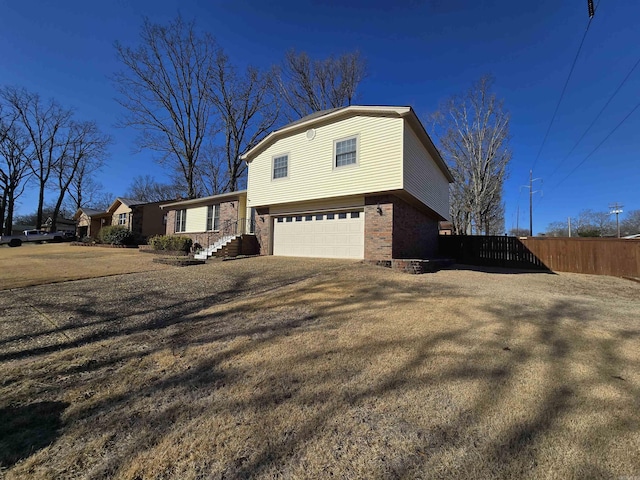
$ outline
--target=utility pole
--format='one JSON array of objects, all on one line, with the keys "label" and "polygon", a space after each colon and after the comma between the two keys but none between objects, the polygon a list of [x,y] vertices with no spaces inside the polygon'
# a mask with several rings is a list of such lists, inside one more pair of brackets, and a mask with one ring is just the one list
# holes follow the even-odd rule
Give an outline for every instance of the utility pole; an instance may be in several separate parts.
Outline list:
[{"label": "utility pole", "polygon": [[538,181],[538,180],[542,181],[542,178],[532,178],[532,169],[530,171],[529,185],[521,186],[521,188],[529,188],[529,211],[530,215],[529,224],[529,235],[533,237],[533,194],[540,192],[541,194],[542,190],[533,191],[533,182]]},{"label": "utility pole", "polygon": [[624,212],[623,211],[622,209],[623,205],[616,203],[612,204],[609,205],[610,210],[609,214],[616,214],[616,218],[617,238],[621,238],[620,237],[619,214]]},{"label": "utility pole", "polygon": [[570,239],[571,235],[571,217],[568,217],[568,236]]}]

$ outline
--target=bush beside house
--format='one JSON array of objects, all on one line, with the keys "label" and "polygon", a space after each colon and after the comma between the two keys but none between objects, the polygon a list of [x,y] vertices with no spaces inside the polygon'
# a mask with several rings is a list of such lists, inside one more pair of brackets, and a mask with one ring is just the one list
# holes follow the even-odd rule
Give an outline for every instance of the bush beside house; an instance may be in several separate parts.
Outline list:
[{"label": "bush beside house", "polygon": [[189,252],[193,244],[193,242],[191,238],[184,236],[162,235],[157,235],[148,239],[148,243],[152,248],[152,250],[161,251]]},{"label": "bush beside house", "polygon": [[119,226],[105,226],[99,231],[97,239],[99,243],[115,245],[134,245],[138,242],[135,235],[125,227]]}]

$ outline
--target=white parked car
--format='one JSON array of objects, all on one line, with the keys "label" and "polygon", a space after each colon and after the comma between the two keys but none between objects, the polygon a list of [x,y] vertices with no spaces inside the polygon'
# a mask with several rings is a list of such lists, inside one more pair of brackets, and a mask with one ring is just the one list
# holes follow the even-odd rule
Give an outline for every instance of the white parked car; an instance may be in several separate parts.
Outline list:
[{"label": "white parked car", "polygon": [[12,247],[16,247],[20,246],[25,242],[61,242],[65,239],[63,233],[59,232],[49,232],[38,230],[24,230],[22,235],[4,235],[0,236],[0,244],[6,244]]}]

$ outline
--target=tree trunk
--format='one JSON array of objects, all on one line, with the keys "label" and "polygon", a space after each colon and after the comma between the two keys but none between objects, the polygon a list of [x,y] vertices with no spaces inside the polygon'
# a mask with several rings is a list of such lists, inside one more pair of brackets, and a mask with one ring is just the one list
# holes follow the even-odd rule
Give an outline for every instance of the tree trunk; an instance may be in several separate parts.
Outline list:
[{"label": "tree trunk", "polygon": [[40,181],[38,204],[36,222],[35,228],[40,229],[42,225],[42,221],[44,205],[44,195],[46,182]]},{"label": "tree trunk", "polygon": [[11,235],[13,230],[13,217],[15,200],[14,197],[14,192],[10,190],[7,190],[6,195],[6,214],[4,226],[4,230],[6,235]]},{"label": "tree trunk", "polygon": [[4,230],[4,224],[6,208],[7,196],[7,191],[8,190],[4,189],[2,194],[2,198],[0,200],[0,233],[3,234],[10,234],[5,232]]}]

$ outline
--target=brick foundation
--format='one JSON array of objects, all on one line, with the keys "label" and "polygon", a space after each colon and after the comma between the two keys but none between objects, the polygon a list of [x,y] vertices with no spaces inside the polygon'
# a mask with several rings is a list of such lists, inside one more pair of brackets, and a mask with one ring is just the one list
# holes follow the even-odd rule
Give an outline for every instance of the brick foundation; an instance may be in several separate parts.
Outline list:
[{"label": "brick foundation", "polygon": [[405,273],[414,274],[422,274],[435,272],[451,264],[453,262],[449,260],[434,260],[412,259],[394,259],[390,260],[365,260],[364,262],[371,265],[385,267]]}]

